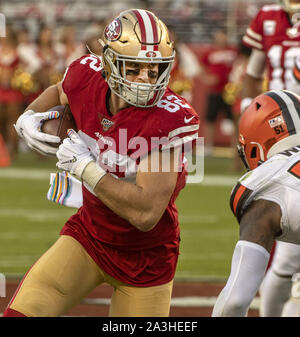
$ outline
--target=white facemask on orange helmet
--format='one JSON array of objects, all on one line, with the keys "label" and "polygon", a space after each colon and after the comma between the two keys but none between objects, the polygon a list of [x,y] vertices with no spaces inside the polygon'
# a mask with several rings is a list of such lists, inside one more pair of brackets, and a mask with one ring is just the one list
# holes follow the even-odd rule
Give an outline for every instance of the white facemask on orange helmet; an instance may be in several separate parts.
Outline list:
[{"label": "white facemask on orange helmet", "polygon": [[[175,55],[173,43],[170,39],[168,31],[164,23],[160,20],[151,12],[139,9],[131,9],[123,12],[110,23],[105,28],[102,39],[99,40],[103,48],[102,55],[106,81],[113,92],[130,104],[139,107],[147,107],[154,106],[160,99],[164,93],[169,81],[171,70]],[[133,82],[126,80],[125,66],[126,62],[131,62],[154,63],[159,64],[159,73],[158,78],[155,84]]]}]

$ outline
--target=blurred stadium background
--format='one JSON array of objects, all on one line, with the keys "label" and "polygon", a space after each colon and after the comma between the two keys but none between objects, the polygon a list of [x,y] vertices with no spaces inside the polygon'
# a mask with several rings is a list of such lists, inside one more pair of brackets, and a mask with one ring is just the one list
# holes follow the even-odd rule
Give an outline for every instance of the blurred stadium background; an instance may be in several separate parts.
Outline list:
[{"label": "blurred stadium background", "polygon": [[[11,122],[3,117],[5,109],[12,105],[11,119],[16,118],[33,99],[45,88],[61,79],[68,64],[75,58],[86,52],[86,43],[96,53],[100,52],[94,44],[107,20],[123,9],[136,7],[152,10],[170,27],[176,39],[177,50],[188,48],[201,67],[201,58],[204,52],[214,45],[214,32],[221,31],[226,34],[230,47],[238,49],[239,42],[251,19],[262,5],[271,1],[251,0],[147,0],[141,1],[75,0],[45,1],[0,0],[0,13],[5,14],[7,37],[0,38],[0,272],[10,277],[21,277],[41,254],[55,241],[62,226],[67,219],[75,210],[46,201],[46,194],[49,187],[49,172],[55,172],[55,158],[45,158],[28,150],[24,143],[12,144],[4,143],[5,135],[12,129]],[[189,184],[179,197],[177,204],[180,214],[182,238],[181,254],[176,275],[176,280],[225,280],[230,271],[231,254],[238,236],[238,226],[229,208],[229,195],[236,180],[243,172],[243,168],[235,166],[234,133],[233,124],[225,124],[223,115],[217,119],[217,131],[212,154],[204,158],[204,180],[199,184]],[[173,89],[189,97],[201,118],[200,136],[204,136],[205,120],[204,116],[208,88],[199,71],[196,75],[183,68],[180,75],[172,80]],[[9,51],[14,50],[19,61],[12,64],[9,72],[5,72],[5,58],[3,52],[9,37]],[[224,94],[229,103],[233,105],[238,96],[237,89],[240,83],[225,87]],[[184,52],[180,58],[184,59],[189,54]],[[5,96],[9,90],[13,95]]]}]

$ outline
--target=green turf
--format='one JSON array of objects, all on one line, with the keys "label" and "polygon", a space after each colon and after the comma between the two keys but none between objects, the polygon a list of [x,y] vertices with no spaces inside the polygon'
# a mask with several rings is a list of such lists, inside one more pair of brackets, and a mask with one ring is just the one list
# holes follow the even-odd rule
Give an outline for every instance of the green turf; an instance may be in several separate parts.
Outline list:
[{"label": "green turf", "polygon": [[229,208],[228,197],[231,191],[231,187],[209,187],[190,184],[184,189],[177,200],[177,205],[180,214],[181,232],[181,252],[177,272],[177,277],[224,277],[228,276],[230,265],[231,257],[235,242],[238,238],[238,226]]},{"label": "green turf", "polygon": [[[49,182],[48,178],[33,180],[6,178],[0,178],[0,273],[9,274],[24,274],[27,270],[36,260],[56,239],[62,226],[66,220],[75,211],[73,209],[51,203],[46,198]],[[221,187],[217,186],[204,186],[200,184],[188,184],[177,199],[177,205],[180,213],[181,233],[181,250],[176,277],[196,277],[223,278],[229,276],[231,257],[235,243],[238,238],[238,226],[229,208],[229,197],[232,186]],[[13,164],[11,168],[41,169],[55,172],[55,158],[42,159],[35,154],[21,154]],[[205,174],[232,175],[230,170],[231,164],[231,159],[211,158],[205,160]]]}]

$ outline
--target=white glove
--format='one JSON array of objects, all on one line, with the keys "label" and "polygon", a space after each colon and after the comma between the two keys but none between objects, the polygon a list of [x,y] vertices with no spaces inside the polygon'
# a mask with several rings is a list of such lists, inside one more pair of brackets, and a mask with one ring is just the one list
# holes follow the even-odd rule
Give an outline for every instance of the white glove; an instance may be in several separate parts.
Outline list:
[{"label": "white glove", "polygon": [[86,144],[79,134],[74,131],[71,128],[68,132],[68,137],[70,138],[65,138],[63,142],[60,146],[56,154],[59,161],[58,161],[56,165],[58,168],[69,172],[73,175],[78,179],[84,180],[88,185],[94,189],[99,181],[107,173],[97,163],[95,158]]},{"label": "white glove", "polygon": [[60,169],[67,171],[74,175],[78,179],[82,179],[82,174],[85,168],[91,161],[95,161],[94,157],[86,144],[74,130],[70,129],[68,132],[68,137],[70,138],[65,138],[62,144],[60,145],[56,155],[59,161],[57,162],[56,166]]},{"label": "white glove", "polygon": [[30,148],[39,152],[45,155],[55,155],[57,148],[46,143],[60,143],[61,139],[57,136],[47,134],[40,131],[42,125],[45,120],[54,119],[59,118],[59,113],[56,111],[49,111],[45,112],[37,113],[32,110],[28,110],[21,115],[14,126],[19,136],[24,139],[26,143]]}]

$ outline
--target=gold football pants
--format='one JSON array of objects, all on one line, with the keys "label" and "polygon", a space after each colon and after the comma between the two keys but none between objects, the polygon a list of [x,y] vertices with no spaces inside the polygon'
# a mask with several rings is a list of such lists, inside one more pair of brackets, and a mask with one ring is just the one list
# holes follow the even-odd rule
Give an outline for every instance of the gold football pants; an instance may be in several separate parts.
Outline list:
[{"label": "gold football pants", "polygon": [[9,306],[10,308],[22,313],[27,316],[38,317],[50,316],[55,317],[67,314],[69,310],[77,304],[97,286],[102,283],[107,283],[114,287],[109,313],[109,316],[128,317],[161,317],[165,317],[169,315],[169,311],[173,281],[163,285],[150,287],[139,287],[129,286],[113,278],[99,268],[99,267],[87,253],[78,241],[70,236],[62,235],[54,244],[33,266],[25,276],[20,284],[18,289]]}]

